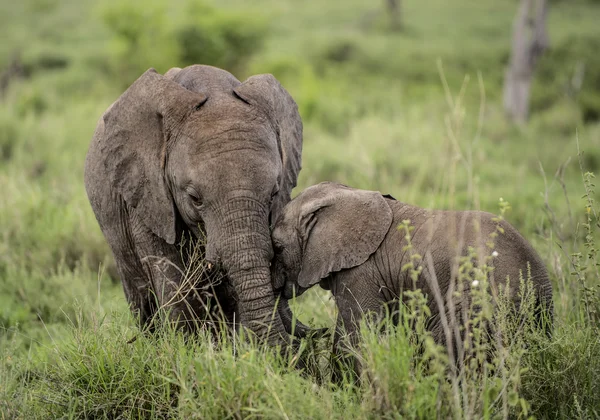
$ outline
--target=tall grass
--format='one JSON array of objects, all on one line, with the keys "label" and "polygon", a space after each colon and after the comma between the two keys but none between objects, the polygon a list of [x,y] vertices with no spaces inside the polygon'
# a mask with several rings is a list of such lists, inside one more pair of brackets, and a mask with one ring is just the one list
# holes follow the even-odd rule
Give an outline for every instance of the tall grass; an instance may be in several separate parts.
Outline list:
[{"label": "tall grass", "polygon": [[358,407],[352,394],[315,385],[310,379],[289,368],[287,362],[271,350],[238,338],[233,341],[227,335],[217,338],[204,331],[193,337],[183,335],[166,322],[157,335],[140,335],[131,325],[128,315],[119,312],[110,314],[105,318],[86,318],[80,312],[67,334],[69,338],[48,346],[43,359],[34,357],[32,361],[11,368],[2,389],[5,414],[22,416],[26,418],[175,418],[242,418],[256,416],[270,418],[326,418],[356,414]]}]

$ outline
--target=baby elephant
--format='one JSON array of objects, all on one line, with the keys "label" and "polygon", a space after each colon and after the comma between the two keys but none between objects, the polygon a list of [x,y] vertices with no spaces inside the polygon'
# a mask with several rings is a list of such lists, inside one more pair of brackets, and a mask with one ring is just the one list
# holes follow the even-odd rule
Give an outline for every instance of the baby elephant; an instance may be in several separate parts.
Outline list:
[{"label": "baby elephant", "polygon": [[[318,283],[334,295],[339,312],[336,333],[337,338],[342,327],[352,337],[358,322],[365,312],[381,313],[386,304],[396,311],[405,291],[420,288],[426,296],[431,313],[428,326],[438,344],[445,344],[450,335],[446,335],[453,320],[458,324],[471,301],[469,290],[480,285],[475,281],[470,281],[460,294],[449,292],[452,284],[456,284],[460,256],[468,255],[469,246],[476,251],[475,266],[482,267],[484,262],[493,267],[489,277],[492,293],[498,293],[498,285],[509,283],[510,296],[518,308],[520,277],[531,278],[537,306],[537,317],[545,310],[550,322],[552,317],[552,288],[543,262],[530,245],[511,225],[504,221],[494,220],[494,215],[478,211],[429,211],[397,201],[393,197],[373,191],[360,190],[334,183],[324,182],[307,189],[287,205],[275,225],[272,235],[275,255],[272,266],[272,276],[275,290],[288,299],[301,294],[310,287]],[[415,283],[405,266],[415,253],[422,257],[412,261],[423,269]],[[410,220],[412,248],[407,248],[406,229],[397,229],[406,220]],[[493,248],[487,245],[491,241],[495,242]]]}]

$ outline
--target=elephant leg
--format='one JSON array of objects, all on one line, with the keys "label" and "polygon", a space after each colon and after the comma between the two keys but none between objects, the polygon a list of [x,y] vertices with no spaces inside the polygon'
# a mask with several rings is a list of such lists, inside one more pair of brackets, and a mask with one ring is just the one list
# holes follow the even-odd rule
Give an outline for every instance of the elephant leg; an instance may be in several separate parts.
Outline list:
[{"label": "elephant leg", "polygon": [[139,319],[140,328],[153,330],[151,321],[156,311],[156,303],[151,297],[152,286],[149,281],[138,255],[132,234],[126,204],[119,195],[111,198],[102,200],[102,211],[96,212],[102,232],[107,239],[113,255],[127,300],[131,310]]},{"label": "elephant leg", "polygon": [[135,213],[134,209],[129,208],[121,196],[114,193],[104,194],[92,202],[101,228],[111,248],[119,272],[126,298],[133,313],[139,317],[139,322],[142,329],[152,331],[155,327],[155,320],[158,310],[167,309],[170,317],[176,324],[189,330],[194,330],[198,319],[202,319],[210,299],[200,296],[189,283],[185,275],[183,260],[178,246],[170,245],[152,233]]},{"label": "elephant leg", "polygon": [[[346,377],[355,383],[359,383],[363,369],[361,361],[360,346],[360,328],[361,320],[366,317],[372,325],[377,325],[385,312],[385,302],[376,283],[370,284],[365,281],[357,268],[336,275],[333,289],[338,310],[338,315],[334,340],[334,354],[336,358],[337,366],[346,371]],[[333,380],[340,382],[344,377],[338,373],[336,378],[335,374]]]},{"label": "elephant leg", "polygon": [[[199,322],[210,321],[212,299],[210,297],[211,290],[207,287],[209,280],[209,273],[203,272],[197,273],[187,269],[183,261],[182,251],[177,245],[170,245],[149,230],[139,217],[134,214],[130,216],[131,230],[138,257],[151,286],[153,294],[152,298],[156,301],[157,309],[168,313],[169,319],[184,330],[193,331],[202,326]],[[211,323],[212,329],[218,329],[218,326]]]},{"label": "elephant leg", "polygon": [[338,385],[342,385],[346,383],[357,383],[360,376],[360,363],[356,356],[358,341],[358,329],[353,325],[349,325],[346,329],[342,314],[338,313],[333,341],[332,364],[332,382]]}]

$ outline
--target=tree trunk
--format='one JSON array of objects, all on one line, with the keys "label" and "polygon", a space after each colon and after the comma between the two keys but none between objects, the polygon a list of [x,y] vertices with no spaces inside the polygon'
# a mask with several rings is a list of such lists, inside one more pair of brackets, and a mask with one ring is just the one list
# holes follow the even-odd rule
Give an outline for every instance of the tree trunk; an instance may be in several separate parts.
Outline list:
[{"label": "tree trunk", "polygon": [[530,88],[534,69],[538,59],[549,44],[548,36],[546,30],[546,20],[548,8],[548,0],[522,0],[515,20],[512,44],[512,49],[509,66],[506,72],[504,91],[504,108],[507,115],[511,120],[519,124],[523,123],[528,119]]},{"label": "tree trunk", "polygon": [[397,30],[401,29],[401,0],[385,0],[386,4],[386,8],[390,19],[390,26],[391,30]]}]

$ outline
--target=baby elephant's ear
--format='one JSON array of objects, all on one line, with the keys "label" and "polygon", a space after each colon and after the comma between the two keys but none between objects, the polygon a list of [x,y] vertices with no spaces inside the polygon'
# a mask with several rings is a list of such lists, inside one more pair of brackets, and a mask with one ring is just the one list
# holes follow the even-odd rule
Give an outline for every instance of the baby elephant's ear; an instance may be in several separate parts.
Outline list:
[{"label": "baby elephant's ear", "polygon": [[324,183],[315,187],[323,190],[304,203],[300,213],[299,228],[303,242],[303,256],[298,281],[299,286],[307,289],[332,273],[357,266],[363,263],[378,249],[389,230],[392,223],[392,212],[385,199],[379,192],[353,189],[339,184]]}]

